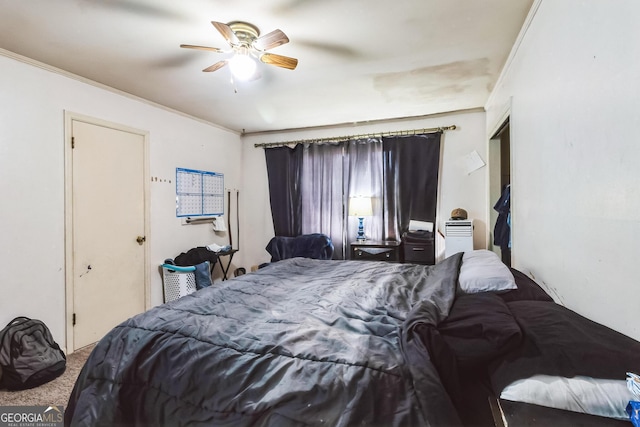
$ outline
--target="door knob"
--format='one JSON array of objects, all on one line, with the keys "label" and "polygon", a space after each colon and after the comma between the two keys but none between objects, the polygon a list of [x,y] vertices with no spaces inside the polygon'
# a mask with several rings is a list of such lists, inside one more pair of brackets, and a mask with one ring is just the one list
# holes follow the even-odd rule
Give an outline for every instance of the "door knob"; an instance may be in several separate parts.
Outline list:
[{"label": "door knob", "polygon": [[144,236],[138,236],[136,240],[139,245],[141,245],[146,241],[146,237]]}]

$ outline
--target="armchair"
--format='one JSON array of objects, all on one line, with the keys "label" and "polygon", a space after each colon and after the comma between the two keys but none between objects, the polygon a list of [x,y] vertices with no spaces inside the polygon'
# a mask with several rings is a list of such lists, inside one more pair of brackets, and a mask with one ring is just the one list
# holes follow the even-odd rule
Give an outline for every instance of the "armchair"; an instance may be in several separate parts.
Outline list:
[{"label": "armchair", "polygon": [[331,240],[327,235],[319,233],[313,233],[292,237],[276,236],[271,239],[266,247],[267,252],[271,255],[271,262],[274,262],[289,258],[298,257],[302,257],[327,260],[332,258],[334,250],[333,244]]}]

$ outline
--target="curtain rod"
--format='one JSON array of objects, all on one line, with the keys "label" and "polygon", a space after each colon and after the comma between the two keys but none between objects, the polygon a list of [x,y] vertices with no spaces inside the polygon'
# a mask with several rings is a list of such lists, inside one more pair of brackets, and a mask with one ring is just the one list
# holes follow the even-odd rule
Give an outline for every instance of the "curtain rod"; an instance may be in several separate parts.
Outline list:
[{"label": "curtain rod", "polygon": [[455,124],[450,126],[431,128],[416,129],[412,130],[391,132],[374,133],[370,133],[336,137],[314,138],[271,143],[258,143],[254,144],[255,148],[263,147],[264,148],[276,147],[300,144],[301,143],[309,143],[311,144],[329,142],[342,142],[356,139],[382,137],[407,136],[428,133],[442,133],[449,130],[454,130],[457,128]]}]

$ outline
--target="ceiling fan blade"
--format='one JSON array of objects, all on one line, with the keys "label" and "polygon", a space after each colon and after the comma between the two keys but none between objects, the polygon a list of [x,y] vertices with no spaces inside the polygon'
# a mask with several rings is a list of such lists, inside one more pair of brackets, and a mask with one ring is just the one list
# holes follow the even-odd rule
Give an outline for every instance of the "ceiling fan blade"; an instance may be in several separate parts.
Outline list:
[{"label": "ceiling fan blade", "polygon": [[217,70],[225,66],[228,62],[228,60],[222,60],[202,70],[204,72],[212,72]]},{"label": "ceiling fan blade", "polygon": [[215,21],[211,21],[212,25],[222,34],[226,41],[232,45],[239,44],[240,42],[238,38],[229,25]]},{"label": "ceiling fan blade", "polygon": [[219,53],[224,53],[224,51],[218,48],[212,47],[201,46],[195,45],[181,44],[180,47],[183,48],[196,49],[200,50],[211,51]]},{"label": "ceiling fan blade", "polygon": [[277,29],[269,33],[256,39],[252,45],[257,49],[263,51],[269,50],[289,42],[289,38],[281,30]]},{"label": "ceiling fan blade", "polygon": [[260,60],[264,63],[288,69],[293,70],[295,69],[298,63],[298,59],[270,53],[265,53],[260,56]]}]

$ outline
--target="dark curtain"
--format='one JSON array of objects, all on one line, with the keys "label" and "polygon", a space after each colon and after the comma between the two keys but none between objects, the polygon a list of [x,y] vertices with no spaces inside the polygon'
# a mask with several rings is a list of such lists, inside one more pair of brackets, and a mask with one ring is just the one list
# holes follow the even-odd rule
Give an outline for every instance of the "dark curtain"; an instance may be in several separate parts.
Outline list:
[{"label": "dark curtain", "polygon": [[410,219],[416,220],[427,221],[435,223],[436,215],[438,182],[440,158],[440,132],[420,135],[393,137],[383,137],[384,177],[385,182],[384,189],[385,216],[384,221],[386,229],[385,238],[391,240],[400,240],[402,233],[408,229]]},{"label": "dark curtain", "polygon": [[[345,156],[341,146],[322,145],[305,148],[303,144],[297,144],[295,148],[283,147],[265,149],[272,216],[276,236],[294,237],[305,233],[322,232],[328,235],[340,246],[345,239],[345,202],[350,195],[382,196],[382,207],[377,200],[374,204],[374,213],[382,211],[382,225],[374,218],[369,218],[368,231],[370,238],[389,240],[400,240],[411,219],[436,223],[436,215],[441,133],[382,138],[382,177],[374,171],[376,151],[372,141],[367,141],[366,147],[359,147],[358,141],[353,142]],[[375,182],[381,182],[382,190],[376,190]],[[346,167],[340,167],[344,160]]]},{"label": "dark curtain", "polygon": [[303,169],[300,186],[302,195],[302,234],[322,233],[330,237],[334,246],[334,258],[343,259],[343,237],[345,224],[343,186],[344,174],[343,160],[344,156],[344,144],[305,144],[303,152]]},{"label": "dark curtain", "polygon": [[285,146],[281,147],[265,149],[265,154],[268,176],[270,200],[275,236],[295,237],[302,234],[302,198],[300,182],[303,160],[303,145],[296,145],[293,149]]},{"label": "dark curtain", "polygon": [[[366,238],[375,241],[383,240],[383,171],[382,138],[368,138],[351,140],[347,144],[345,163],[345,203],[348,209],[349,200],[353,197],[362,196],[371,197],[373,215],[364,219],[364,230]],[[350,242],[357,238],[358,217],[348,216],[346,220],[347,225],[345,238],[346,242]]]}]

